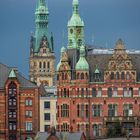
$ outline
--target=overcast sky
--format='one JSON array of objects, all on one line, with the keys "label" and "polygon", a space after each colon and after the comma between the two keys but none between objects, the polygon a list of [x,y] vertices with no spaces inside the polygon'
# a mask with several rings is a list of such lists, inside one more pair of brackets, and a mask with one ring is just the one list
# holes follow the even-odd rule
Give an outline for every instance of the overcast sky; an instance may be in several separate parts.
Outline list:
[{"label": "overcast sky", "polygon": [[[80,14],[85,23],[85,36],[86,44],[94,44],[105,47],[110,48],[114,48],[115,43],[118,38],[122,38],[126,44],[127,49],[140,49],[140,0],[79,0],[80,6]],[[28,72],[29,68],[28,66],[29,52],[29,43],[31,32],[35,32],[34,14],[37,2],[37,0],[0,0],[0,62],[11,66],[15,66],[19,68],[23,75],[28,76]],[[54,36],[55,46],[55,50],[58,61],[59,59],[59,55],[60,49],[63,43],[67,46],[67,23],[70,18],[72,10],[72,0],[47,0],[50,15],[49,16],[49,31],[53,32]],[[63,32],[65,32],[65,38],[62,37]]]}]

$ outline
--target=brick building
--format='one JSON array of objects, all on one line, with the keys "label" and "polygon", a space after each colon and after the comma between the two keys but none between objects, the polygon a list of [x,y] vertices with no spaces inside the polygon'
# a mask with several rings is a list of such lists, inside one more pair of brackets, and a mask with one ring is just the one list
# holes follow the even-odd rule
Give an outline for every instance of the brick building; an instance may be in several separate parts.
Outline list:
[{"label": "brick building", "polygon": [[65,47],[62,47],[61,52],[61,56],[60,61],[57,66],[57,81],[58,93],[57,112],[58,122],[57,131],[69,131],[71,126],[75,132],[80,130],[85,132],[87,137],[92,137],[117,136],[124,135],[130,131],[131,131],[133,136],[140,136],[140,69],[140,51],[132,51],[126,50],[126,47],[123,41],[120,38],[116,43],[114,49],[110,50],[101,49],[88,46],[84,44],[84,24],[80,17],[78,9],[79,4],[77,0],[73,0],[73,13],[71,18],[68,23],[68,45],[66,50]]},{"label": "brick building", "polygon": [[19,140],[24,139],[22,140],[30,139],[34,139],[35,136],[39,129],[39,98],[38,87],[34,84],[25,78],[20,74],[16,68],[9,67],[5,65],[1,64],[0,65],[0,139],[3,140]]}]

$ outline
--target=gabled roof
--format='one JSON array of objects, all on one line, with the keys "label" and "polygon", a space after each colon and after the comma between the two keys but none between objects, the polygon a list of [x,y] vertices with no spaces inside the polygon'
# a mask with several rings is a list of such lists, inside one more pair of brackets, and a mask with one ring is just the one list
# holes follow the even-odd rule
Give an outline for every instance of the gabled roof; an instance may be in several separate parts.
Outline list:
[{"label": "gabled roof", "polygon": [[1,63],[0,64],[0,88],[4,88],[5,84],[9,77],[10,78],[14,78],[12,77],[17,78],[18,82],[19,80],[20,86],[20,87],[25,88],[31,88],[38,87],[36,85],[24,77],[19,73],[15,70],[13,69],[15,68],[9,67]]},{"label": "gabled roof", "polygon": [[[63,138],[69,140],[81,140],[81,139],[84,134],[83,132],[76,132],[72,133],[68,132],[56,132],[56,135],[55,136],[60,140]],[[36,139],[39,138],[39,140],[47,140],[49,138],[50,134],[51,133],[45,132],[38,132],[36,138]]]}]

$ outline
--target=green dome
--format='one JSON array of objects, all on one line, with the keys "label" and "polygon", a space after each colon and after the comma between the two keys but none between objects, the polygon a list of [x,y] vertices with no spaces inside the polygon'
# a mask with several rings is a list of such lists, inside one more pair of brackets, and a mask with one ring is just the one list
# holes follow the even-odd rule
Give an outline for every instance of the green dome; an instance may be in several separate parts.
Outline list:
[{"label": "green dome", "polygon": [[79,1],[77,0],[73,0],[73,5],[79,5]]},{"label": "green dome", "polygon": [[80,14],[73,14],[71,18],[68,23],[68,27],[75,26],[82,26],[83,28],[84,24],[84,23],[81,19],[79,15]]},{"label": "green dome", "polygon": [[61,49],[61,53],[62,53],[66,52],[66,48],[63,46]]},{"label": "green dome", "polygon": [[85,47],[83,46],[81,46],[80,51],[80,58],[76,65],[76,70],[89,70],[89,65],[85,57]]}]

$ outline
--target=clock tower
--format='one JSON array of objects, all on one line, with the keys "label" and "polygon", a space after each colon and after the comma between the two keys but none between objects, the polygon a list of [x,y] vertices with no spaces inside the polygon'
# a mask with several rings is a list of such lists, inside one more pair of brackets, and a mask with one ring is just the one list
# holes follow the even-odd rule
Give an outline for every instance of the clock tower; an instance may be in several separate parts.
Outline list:
[{"label": "clock tower", "polygon": [[52,86],[54,81],[53,81],[55,73],[55,57],[53,43],[53,38],[52,34],[49,34],[48,29],[48,14],[49,16],[48,8],[45,2],[45,0],[39,0],[38,3],[35,14],[35,18],[36,28],[35,35],[31,36],[30,47],[30,70],[29,77],[30,75],[30,80],[36,83],[37,83],[38,87],[41,84],[49,86]]},{"label": "clock tower", "polygon": [[68,22],[68,26],[67,24],[68,28],[68,48],[71,49],[75,49],[73,48],[80,49],[80,46],[84,44],[84,23],[80,17],[79,12],[79,1],[77,0],[73,0],[73,11],[71,19]]}]

